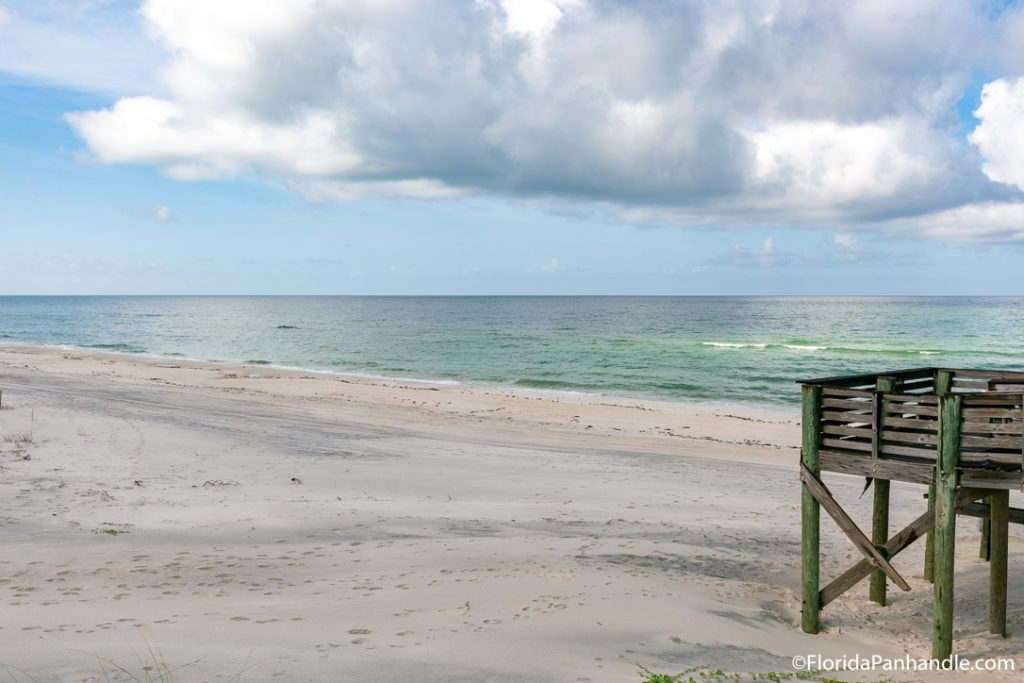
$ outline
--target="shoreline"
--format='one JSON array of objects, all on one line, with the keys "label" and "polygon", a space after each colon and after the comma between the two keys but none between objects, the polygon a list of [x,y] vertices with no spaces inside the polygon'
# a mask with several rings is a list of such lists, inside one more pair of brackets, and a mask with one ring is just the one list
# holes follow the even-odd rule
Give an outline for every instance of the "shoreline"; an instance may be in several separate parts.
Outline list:
[{"label": "shoreline", "polygon": [[[761,412],[787,414],[798,414],[800,409],[798,400],[794,398],[792,404],[753,401],[686,398],[678,400],[664,397],[622,394],[611,392],[593,392],[517,385],[514,381],[510,384],[477,382],[442,378],[400,377],[361,372],[276,364],[270,361],[248,362],[239,362],[193,358],[179,354],[166,355],[63,344],[36,344],[17,342],[0,341],[0,352],[6,349],[14,351],[21,349],[31,353],[33,349],[89,355],[101,355],[152,360],[244,368],[264,368],[288,372],[309,373],[361,380],[373,380],[397,383],[404,382],[442,386],[446,385],[518,392],[533,392],[601,398],[687,404],[698,406],[714,406]],[[794,397],[800,393],[795,390]]]},{"label": "shoreline", "polygon": [[[467,419],[481,429],[495,429],[514,421],[516,431],[526,423],[536,427],[551,428],[586,439],[602,438],[619,439],[632,437],[662,444],[668,453],[678,451],[680,442],[702,442],[737,449],[755,460],[764,460],[764,448],[787,453],[799,448],[798,412],[709,403],[694,403],[588,394],[553,390],[369,377],[362,375],[110,352],[0,344],[0,363],[21,363],[35,370],[75,378],[112,378],[138,385],[158,384],[220,394],[253,395],[276,401],[298,399],[315,411],[317,402],[341,401],[387,411],[388,418],[378,412],[377,419],[389,419],[390,426],[406,426],[425,417]],[[662,423],[683,421],[685,432]],[[639,413],[651,413],[646,420],[637,419]],[[735,457],[723,449],[721,457]],[[421,400],[429,395],[436,400]]]},{"label": "shoreline", "polygon": [[[245,671],[240,680],[599,681],[639,683],[638,665],[669,675],[702,664],[732,672],[792,672],[792,656],[927,658],[930,646],[931,587],[921,577],[920,543],[896,559],[913,592],[894,594],[883,609],[855,588],[822,613],[823,634],[811,637],[799,631],[799,416],[712,406],[457,385],[434,385],[234,365],[3,345],[0,349],[0,538],[6,550],[0,561],[0,664],[37,681],[78,680],[97,671],[98,657],[132,668],[145,643],[155,643],[182,680],[216,680]],[[987,636],[987,581],[977,561],[976,529],[958,526],[957,623],[953,651],[971,657],[1010,656],[1018,663],[1024,607],[1010,597],[1008,639]],[[834,576],[853,562],[855,552],[838,528],[822,520],[822,576]],[[858,520],[870,519],[870,497],[859,497],[863,479],[838,475],[828,486]],[[920,514],[920,487],[893,483],[893,527]],[[1015,674],[959,673],[956,680],[1015,680]],[[844,672],[844,680],[877,680],[889,673]],[[1011,528],[1011,568],[1017,558],[1021,533]],[[914,674],[914,680],[949,681],[950,673]],[[1010,572],[1010,595],[1020,595],[1021,572]]]}]

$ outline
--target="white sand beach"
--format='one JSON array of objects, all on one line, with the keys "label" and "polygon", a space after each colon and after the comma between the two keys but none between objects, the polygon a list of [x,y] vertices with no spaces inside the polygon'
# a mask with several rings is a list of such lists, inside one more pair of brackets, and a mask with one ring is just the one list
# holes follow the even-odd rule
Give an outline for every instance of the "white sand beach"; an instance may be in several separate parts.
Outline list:
[{"label": "white sand beach", "polygon": [[[65,681],[124,678],[107,661],[138,671],[154,646],[180,681],[365,681],[641,681],[638,665],[670,675],[699,664],[734,672],[791,672],[794,655],[927,658],[930,654],[932,587],[922,579],[922,542],[893,561],[914,589],[907,594],[891,587],[888,607],[868,602],[866,581],[823,610],[821,635],[799,631],[800,499],[798,476],[799,414],[714,406],[410,382],[105,354],[0,346],[0,666],[12,680]],[[979,559],[977,521],[959,518],[954,652],[967,658],[1010,657],[1024,671],[1024,532],[1011,527],[1008,638],[987,634],[988,565]],[[822,576],[828,581],[860,556],[826,515],[822,515]],[[845,680],[1018,680],[1020,673],[876,672],[836,674]],[[870,494],[858,499],[863,479],[826,474],[827,484],[863,526],[870,521]],[[893,483],[892,527],[899,528],[924,510],[923,488]]]}]

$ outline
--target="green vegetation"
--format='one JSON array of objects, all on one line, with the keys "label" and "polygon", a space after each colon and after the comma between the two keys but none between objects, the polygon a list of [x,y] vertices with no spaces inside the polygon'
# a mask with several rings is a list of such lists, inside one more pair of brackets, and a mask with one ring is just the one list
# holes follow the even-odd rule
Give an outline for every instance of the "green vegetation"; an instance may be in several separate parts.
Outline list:
[{"label": "green vegetation", "polygon": [[[834,678],[820,671],[774,672],[752,673],[743,674],[737,673],[725,673],[719,669],[713,670],[707,666],[696,666],[674,675],[655,673],[639,664],[640,675],[645,677],[641,683],[729,683],[741,681],[771,681],[778,683],[791,680],[804,681],[812,681],[818,683],[848,683],[840,679]],[[893,683],[890,679],[874,683]]]}]

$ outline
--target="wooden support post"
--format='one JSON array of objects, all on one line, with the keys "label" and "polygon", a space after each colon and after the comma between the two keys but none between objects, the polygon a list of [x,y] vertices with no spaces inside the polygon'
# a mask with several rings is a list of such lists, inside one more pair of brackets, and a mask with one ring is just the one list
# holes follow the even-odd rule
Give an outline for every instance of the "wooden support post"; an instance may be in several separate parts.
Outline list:
[{"label": "wooden support post", "polygon": [[[806,633],[815,634],[820,631],[819,571],[820,567],[820,506],[806,485],[802,485],[802,561],[801,565],[802,603],[802,630]],[[815,475],[819,475],[819,452],[821,441],[821,387],[817,385],[802,385],[802,438],[801,463]]]},{"label": "wooden support post", "polygon": [[[933,531],[929,531],[926,536],[926,542],[923,573],[924,580],[928,582],[934,582],[934,535]],[[933,484],[928,487],[928,510],[934,512],[934,503],[936,496],[936,486]]]},{"label": "wooden support post", "polygon": [[[990,561],[991,535],[991,521],[989,516],[982,520],[981,529],[981,537],[979,545],[979,559]],[[985,504],[991,508],[992,500],[991,496],[985,497]]]},{"label": "wooden support post", "polygon": [[[926,542],[923,577],[927,582],[934,582],[934,545],[935,537],[933,531],[929,531],[926,537]],[[947,370],[937,370],[934,382],[934,393],[938,396],[950,393],[952,386],[952,372]],[[928,490],[928,509],[933,511],[936,495],[936,487],[933,483]]]},{"label": "wooden support post", "polygon": [[[874,479],[874,495],[872,525],[872,544],[883,550],[888,535],[889,515],[890,481]],[[869,599],[883,606],[886,604],[886,578],[884,572],[875,569],[870,578]]]},{"label": "wooden support post", "polygon": [[1009,510],[1009,490],[1000,490],[990,495],[990,530],[991,534],[990,551],[990,633],[1005,636],[1006,630],[1008,538]]},{"label": "wooden support post", "polygon": [[939,396],[937,460],[935,510],[934,596],[932,658],[945,662],[952,653],[956,505],[957,473],[956,468],[959,456],[962,397],[958,395],[947,394]]},{"label": "wooden support post", "polygon": [[[926,536],[926,542],[923,573],[924,580],[928,582],[934,582],[934,531],[929,531]],[[935,483],[928,486],[928,510],[934,512],[934,504],[937,493]]]},{"label": "wooden support post", "polygon": [[[875,478],[873,482],[874,488],[872,527],[872,544],[884,552],[884,545],[888,538],[890,498],[890,481]],[[877,460],[881,444],[881,435],[884,428],[884,417],[883,402],[881,394],[895,391],[896,381],[894,377],[879,376],[876,381],[876,389],[873,414],[873,444],[872,456]],[[883,606],[886,604],[886,577],[882,571],[876,569],[870,577],[869,599]]]}]

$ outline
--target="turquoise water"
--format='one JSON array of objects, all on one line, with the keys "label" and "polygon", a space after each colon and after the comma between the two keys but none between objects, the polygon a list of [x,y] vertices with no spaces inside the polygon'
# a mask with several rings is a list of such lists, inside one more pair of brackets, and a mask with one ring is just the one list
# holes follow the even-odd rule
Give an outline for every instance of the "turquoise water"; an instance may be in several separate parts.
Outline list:
[{"label": "turquoise water", "polygon": [[932,365],[1024,370],[1024,298],[704,297],[0,297],[0,342],[62,346],[169,357],[293,367],[367,375],[707,402],[794,406],[799,398],[798,379]]}]

